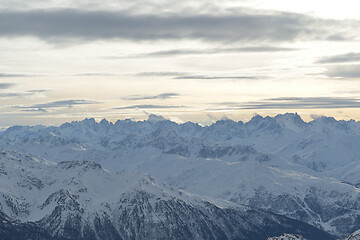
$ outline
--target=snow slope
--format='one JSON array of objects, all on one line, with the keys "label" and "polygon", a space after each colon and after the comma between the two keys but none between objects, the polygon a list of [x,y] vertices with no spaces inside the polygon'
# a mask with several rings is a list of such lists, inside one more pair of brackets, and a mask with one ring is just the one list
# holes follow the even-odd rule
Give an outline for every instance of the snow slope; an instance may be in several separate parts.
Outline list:
[{"label": "snow slope", "polygon": [[333,239],[330,235],[309,225],[283,217],[251,208],[219,200],[203,199],[169,187],[156,181],[148,175],[140,173],[124,171],[118,172],[110,172],[97,163],[85,161],[70,161],[55,163],[26,154],[19,153],[12,151],[1,151],[0,156],[0,237],[8,239],[87,239],[229,239],[235,239],[260,240],[284,232],[301,233],[313,239],[324,238]]}]

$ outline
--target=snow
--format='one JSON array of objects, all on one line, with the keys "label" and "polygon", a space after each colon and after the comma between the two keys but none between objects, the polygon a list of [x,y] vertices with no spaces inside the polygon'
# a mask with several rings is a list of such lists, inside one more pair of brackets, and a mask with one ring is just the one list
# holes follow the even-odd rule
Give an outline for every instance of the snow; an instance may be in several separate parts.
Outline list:
[{"label": "snow", "polygon": [[[37,159],[30,155],[25,155],[12,151],[3,151],[0,157],[0,164],[3,174],[0,174],[0,205],[4,213],[8,215],[24,222],[31,221],[38,221],[49,215],[61,202],[62,197],[71,202],[72,198],[76,197],[76,202],[80,203],[82,208],[91,209],[90,215],[102,210],[109,213],[109,209],[116,209],[124,195],[132,194],[136,192],[143,191],[150,195],[154,195],[154,198],[169,199],[175,198],[191,204],[199,205],[203,204],[202,198],[174,189],[156,181],[150,176],[144,173],[129,171],[121,171],[113,172],[105,169],[97,163],[84,161],[75,161],[54,163],[41,159]],[[240,206],[225,201],[208,198],[206,200],[221,207],[225,207],[233,206],[239,208]],[[11,199],[11,202],[20,207],[16,212],[6,203],[6,199]],[[106,202],[107,208],[104,207]]]},{"label": "snow", "polygon": [[[68,123],[55,127],[36,126],[32,127],[17,126],[0,133],[0,148],[31,153],[33,161],[41,161],[41,170],[28,163],[15,164],[12,168],[33,168],[32,176],[36,179],[37,174],[51,174],[45,185],[65,188],[75,192],[87,186],[88,194],[102,196],[97,200],[89,199],[79,194],[82,204],[97,204],[102,201],[115,201],[123,191],[115,192],[108,190],[117,186],[121,189],[130,189],[121,182],[121,177],[113,173],[117,171],[144,172],[175,188],[178,188],[193,195],[213,199],[220,199],[225,203],[250,205],[295,218],[295,211],[300,210],[305,212],[309,223],[320,226],[329,231],[337,234],[336,221],[343,218],[352,218],[360,213],[360,208],[353,208],[360,199],[360,192],[357,186],[360,182],[360,123],[353,121],[337,121],[332,118],[318,118],[308,123],[304,122],[299,115],[289,113],[272,117],[256,116],[247,123],[222,120],[205,127],[191,123],[178,124],[167,120],[160,116],[150,115],[148,120],[139,122],[128,120],[120,120],[113,124],[104,119],[99,123],[92,119]],[[82,169],[79,173],[75,171],[70,174],[81,174],[81,182],[72,182],[71,177],[60,168],[65,165],[58,162],[75,160],[80,163],[84,161],[95,161],[111,171],[97,170],[78,165],[74,169]],[[346,214],[341,213],[332,217],[324,216],[308,202],[313,198],[325,209],[332,208],[343,208]],[[31,204],[45,199],[36,199],[35,195],[48,196],[51,191],[46,187],[39,190],[33,186],[30,192],[34,195]],[[23,189],[15,187],[12,191],[20,200]],[[22,185],[33,185],[24,172]],[[285,196],[290,205],[276,204]],[[6,189],[8,184],[5,180],[0,185],[0,189]],[[37,219],[46,214],[46,210],[38,216],[32,218]],[[150,180],[145,180],[152,186],[158,186]],[[100,188],[104,183],[110,188]],[[1,175],[1,164],[0,176],[5,179],[7,175]]]}]

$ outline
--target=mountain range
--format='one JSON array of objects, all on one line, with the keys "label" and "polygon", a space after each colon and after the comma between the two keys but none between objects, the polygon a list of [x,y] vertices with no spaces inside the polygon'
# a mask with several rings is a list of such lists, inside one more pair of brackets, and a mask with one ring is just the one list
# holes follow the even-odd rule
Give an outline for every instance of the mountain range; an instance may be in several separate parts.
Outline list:
[{"label": "mountain range", "polygon": [[[170,234],[187,238],[195,236],[205,239],[212,239],[202,234],[209,234],[215,239],[251,239],[264,239],[284,233],[298,233],[308,239],[328,239],[345,237],[360,228],[360,174],[356,174],[360,168],[360,123],[355,121],[338,121],[330,117],[319,117],[310,122],[305,122],[296,114],[289,113],[272,117],[255,116],[247,123],[221,120],[209,126],[202,126],[190,122],[179,124],[151,114],[148,120],[142,121],[122,120],[112,123],[104,119],[99,122],[89,119],[64,124],[60,126],[13,126],[0,133],[0,148],[4,149],[0,171],[1,181],[1,210],[4,221],[16,231],[17,227],[32,230],[27,234],[35,234],[39,237],[51,233],[53,237],[72,237],[97,236],[93,239],[104,237],[100,233],[113,234],[106,239],[143,239],[145,235],[159,233],[164,240]],[[119,216],[124,216],[128,219],[138,219],[138,222],[119,222]],[[309,234],[294,231],[293,224],[303,227]],[[329,234],[324,238],[314,238],[315,230],[320,234]],[[173,222],[181,219],[192,219],[193,223]],[[202,222],[194,218],[199,215],[203,216]],[[267,225],[270,235],[263,232]],[[166,223],[161,233],[161,223]],[[174,226],[173,232],[169,229],[169,225]],[[127,205],[133,200],[137,204]],[[208,229],[219,229],[214,233]],[[154,220],[156,215],[162,221]]]}]

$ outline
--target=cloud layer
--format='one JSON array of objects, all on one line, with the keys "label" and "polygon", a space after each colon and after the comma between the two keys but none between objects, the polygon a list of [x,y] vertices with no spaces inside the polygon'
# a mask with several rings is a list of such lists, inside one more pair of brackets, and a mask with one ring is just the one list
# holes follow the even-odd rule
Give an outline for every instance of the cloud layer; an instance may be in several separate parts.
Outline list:
[{"label": "cloud layer", "polygon": [[236,80],[253,79],[258,79],[261,77],[255,76],[232,76],[234,75],[228,76],[224,75],[218,76],[220,75],[215,76],[209,75],[188,75],[186,76],[180,76],[173,78],[176,79],[186,79],[203,80],[218,80],[225,79]]},{"label": "cloud layer", "polygon": [[228,105],[222,109],[228,110],[257,109],[323,109],[360,108],[360,98],[351,98],[329,97],[285,97],[283,98],[276,98],[264,99],[263,101],[244,103],[223,103],[220,105]]},{"label": "cloud layer", "polygon": [[356,64],[352,65],[338,65],[332,66],[328,68],[329,71],[325,73],[330,77],[335,78],[336,78],[355,79],[360,78],[360,65]]},{"label": "cloud layer", "polygon": [[201,55],[218,54],[247,53],[274,52],[295,51],[299,49],[293,48],[280,47],[266,46],[258,46],[254,47],[229,48],[220,48],[198,49],[175,49],[160,51],[151,52],[133,56],[136,57],[169,57],[173,56],[194,55]]},{"label": "cloud layer", "polygon": [[337,55],[325,57],[319,60],[317,63],[327,64],[328,63],[343,63],[356,62],[360,62],[360,53],[351,52],[353,53],[349,53]]},{"label": "cloud layer", "polygon": [[9,83],[0,83],[0,89],[7,89],[12,87],[16,85],[17,84]]},{"label": "cloud layer", "polygon": [[56,101],[45,103],[31,105],[19,106],[13,106],[10,108],[23,109],[23,111],[38,111],[45,112],[48,110],[46,109],[66,108],[72,108],[73,106],[80,105],[98,104],[101,102],[98,102],[90,100],[59,100],[61,101]]},{"label": "cloud layer", "polygon": [[148,104],[150,105],[133,105],[129,106],[119,107],[111,108],[114,109],[122,110],[131,109],[167,109],[180,108],[185,106],[168,105],[152,105]]},{"label": "cloud layer", "polygon": [[127,100],[135,101],[138,100],[149,100],[160,99],[162,100],[176,97],[180,96],[179,94],[175,93],[161,93],[163,94],[153,95],[133,95],[122,98],[122,99]]},{"label": "cloud layer", "polygon": [[183,16],[177,15],[133,15],[120,11],[89,11],[70,9],[49,9],[47,10],[15,11],[3,11],[0,15],[0,36],[6,37],[33,36],[48,41],[58,41],[64,39],[83,41],[102,39],[124,39],[140,41],[145,40],[176,39],[197,39],[209,41],[238,42],[248,41],[257,42],[276,42],[293,41],[299,39],[306,39],[310,40],[317,39],[342,40],[347,37],[345,33],[336,32],[333,27],[342,23],[332,20],[315,19],[306,15],[278,12],[245,12],[232,15],[215,15],[207,14]]}]

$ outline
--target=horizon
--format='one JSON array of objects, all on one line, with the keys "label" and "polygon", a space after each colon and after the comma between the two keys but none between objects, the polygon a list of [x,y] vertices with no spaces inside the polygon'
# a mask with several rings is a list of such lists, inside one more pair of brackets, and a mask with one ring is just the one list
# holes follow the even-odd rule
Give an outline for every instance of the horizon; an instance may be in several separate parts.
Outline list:
[{"label": "horizon", "polygon": [[[96,124],[100,124],[100,122],[104,120],[110,124],[115,125],[119,121],[125,121],[127,120],[135,122],[142,122],[151,121],[150,118],[152,116],[162,118],[160,121],[169,121],[175,123],[179,125],[190,123],[197,124],[202,127],[208,127],[221,121],[232,121],[236,123],[242,122],[240,123],[246,124],[250,122],[255,117],[259,116],[263,119],[268,118],[273,118],[281,116],[290,115],[295,115],[299,117],[304,123],[310,123],[319,119],[330,119],[328,118],[334,119],[337,123],[342,121],[347,122],[354,122],[359,123],[360,121],[353,119],[346,120],[342,119],[337,119],[331,116],[319,115],[312,115],[310,120],[306,121],[300,115],[295,112],[288,112],[281,114],[269,115],[265,115],[255,114],[249,119],[245,121],[239,120],[237,121],[233,119],[227,118],[214,119],[210,122],[201,123],[197,122],[189,121],[183,121],[179,122],[178,119],[174,119],[166,118],[160,115],[152,114],[147,115],[147,118],[141,119],[134,119],[128,118],[111,120],[104,117],[86,117],[79,120],[66,121],[56,125],[46,125],[42,124],[26,125],[15,125],[3,127],[0,127],[0,131],[4,131],[10,128],[19,126],[30,127],[42,126],[45,127],[59,127],[64,124],[70,123],[77,123],[82,122],[88,120],[93,120]],[[154,120],[157,121],[159,120]]]},{"label": "horizon", "polygon": [[207,0],[174,2],[170,0],[148,1],[105,0],[100,4],[92,0],[71,1],[67,0],[53,1],[36,0],[24,2],[5,0],[0,2],[0,52],[0,127],[30,124],[56,125],[66,121],[78,120],[86,117],[142,120],[149,114],[157,114],[179,122],[189,121],[208,124],[218,119],[229,118],[235,121],[246,121],[256,114],[271,116],[287,112],[296,112],[306,121],[311,121],[311,115],[325,115],[345,120],[353,119],[360,120],[360,33],[358,28],[360,17],[356,10],[360,6],[357,0],[346,0],[339,2],[312,1],[308,0],[295,3],[282,0],[245,0],[241,1],[225,0],[215,3]]}]

